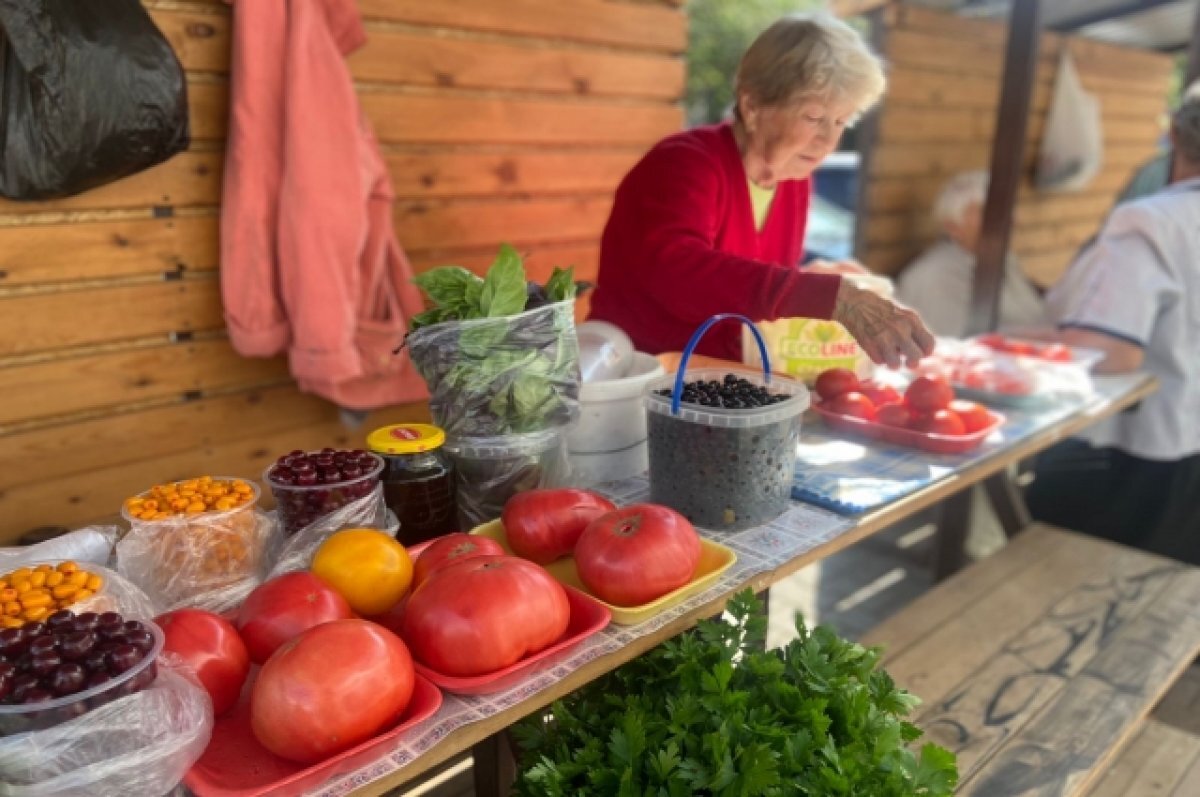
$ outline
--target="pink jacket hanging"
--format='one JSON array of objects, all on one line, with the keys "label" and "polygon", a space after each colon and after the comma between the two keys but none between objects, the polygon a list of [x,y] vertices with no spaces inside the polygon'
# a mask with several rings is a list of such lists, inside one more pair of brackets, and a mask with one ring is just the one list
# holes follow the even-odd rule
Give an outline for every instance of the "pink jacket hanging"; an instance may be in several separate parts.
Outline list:
[{"label": "pink jacket hanging", "polygon": [[424,308],[410,265],[395,238],[392,221],[393,194],[385,162],[360,107],[345,57],[366,42],[355,0],[256,0],[234,3],[230,115],[221,216],[221,284],[227,325],[234,348],[244,356],[268,357],[287,351],[291,371],[302,390],[323,396],[346,408],[367,409],[425,399],[427,389],[406,355],[391,352],[402,340],[409,317]]}]

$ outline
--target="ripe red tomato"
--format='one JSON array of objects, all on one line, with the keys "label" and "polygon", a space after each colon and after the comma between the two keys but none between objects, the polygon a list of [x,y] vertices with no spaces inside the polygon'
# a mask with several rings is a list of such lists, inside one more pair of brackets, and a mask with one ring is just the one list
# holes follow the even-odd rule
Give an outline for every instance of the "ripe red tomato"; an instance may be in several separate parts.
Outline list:
[{"label": "ripe red tomato", "polygon": [[401,622],[402,634],[418,661],[440,673],[453,676],[476,676],[504,669],[558,641],[567,629],[571,613],[565,590],[543,568],[531,562],[511,556],[480,556],[450,564],[433,572],[409,598]]},{"label": "ripe red tomato", "polygon": [[964,435],[966,431],[963,421],[953,412],[947,409],[940,409],[933,413],[913,416],[910,428],[919,432],[953,436]]},{"label": "ripe red tomato", "polygon": [[886,404],[900,402],[902,399],[901,395],[891,386],[878,384],[870,380],[866,380],[861,382],[858,389],[859,392],[868,398],[877,409]]},{"label": "ripe red tomato", "polygon": [[954,397],[953,391],[948,382],[943,378],[926,375],[917,378],[909,385],[905,392],[904,401],[915,414],[929,414],[945,408]]},{"label": "ripe red tomato", "polygon": [[413,590],[426,580],[431,573],[449,564],[474,557],[488,555],[502,555],[506,552],[500,543],[488,537],[463,533],[452,533],[439,538],[428,545],[415,560],[412,584]]},{"label": "ripe red tomato", "polygon": [[822,405],[830,411],[838,414],[861,418],[865,420],[874,420],[876,415],[876,409],[873,403],[864,395],[856,391],[851,391],[839,395],[829,400]]},{"label": "ripe red tomato", "polygon": [[398,722],[410,702],[414,687],[414,672],[411,655],[403,642],[393,633],[369,621],[350,619],[322,624],[309,630],[279,648],[260,671],[251,693],[251,728],[258,741],[272,753],[287,759],[310,765],[362,742]]},{"label": "ripe red tomato", "polygon": [[531,490],[514,495],[505,505],[502,515],[502,521],[510,547],[516,555],[540,564],[547,564],[572,552],[579,537],[590,521],[616,508],[612,502],[600,495],[589,491],[569,488]]},{"label": "ripe red tomato", "polygon": [[976,432],[989,426],[993,422],[990,413],[980,404],[965,400],[957,399],[950,402],[948,409],[960,418],[966,433]]},{"label": "ripe red tomato", "polygon": [[283,644],[310,628],[329,621],[347,619],[353,616],[351,608],[343,597],[317,577],[309,572],[293,572],[273,579],[259,586],[249,595],[239,611],[236,624],[249,652],[252,661],[261,665]]},{"label": "ripe red tomato", "polygon": [[236,704],[250,668],[249,654],[245,645],[234,626],[226,619],[212,612],[198,609],[178,609],[154,619],[162,629],[165,637],[164,650],[172,652],[181,657],[196,673],[201,684],[213,700],[214,716],[220,716]]},{"label": "ripe red tomato", "polygon": [[894,427],[905,428],[909,428],[911,421],[911,413],[903,403],[897,402],[881,405],[877,410],[876,421],[881,424]]},{"label": "ripe red tomato", "polygon": [[828,401],[844,393],[858,389],[859,383],[857,376],[853,371],[843,368],[832,368],[824,371],[816,378],[815,389],[821,399]]},{"label": "ripe red tomato", "polygon": [[700,540],[691,523],[674,509],[652,504],[636,504],[601,516],[588,525],[575,548],[575,562],[580,579],[593,594],[606,602],[620,606],[635,606],[650,602],[684,585],[692,579],[701,555]]},{"label": "ripe red tomato", "polygon": [[1045,346],[1038,352],[1038,356],[1045,359],[1057,362],[1073,362],[1073,357],[1069,348],[1062,344],[1050,344]]}]

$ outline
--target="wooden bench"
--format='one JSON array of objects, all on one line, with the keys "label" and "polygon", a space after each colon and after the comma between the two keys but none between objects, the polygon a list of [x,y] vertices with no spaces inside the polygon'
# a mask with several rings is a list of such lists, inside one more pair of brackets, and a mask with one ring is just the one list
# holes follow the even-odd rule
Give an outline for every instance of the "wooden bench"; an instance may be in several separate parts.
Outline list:
[{"label": "wooden bench", "polygon": [[[867,634],[863,642],[887,647],[884,665],[898,683],[924,699],[915,719],[928,738],[958,753],[961,794],[976,797],[1031,797],[1035,795],[1082,795],[1099,782],[1122,747],[1139,733],[1161,735],[1160,729],[1144,725],[1150,710],[1200,653],[1200,569],[1047,526],[1033,525],[998,553],[957,574]],[[1200,795],[1200,780],[1179,795]],[[1156,792],[1125,791],[1127,797]]]}]

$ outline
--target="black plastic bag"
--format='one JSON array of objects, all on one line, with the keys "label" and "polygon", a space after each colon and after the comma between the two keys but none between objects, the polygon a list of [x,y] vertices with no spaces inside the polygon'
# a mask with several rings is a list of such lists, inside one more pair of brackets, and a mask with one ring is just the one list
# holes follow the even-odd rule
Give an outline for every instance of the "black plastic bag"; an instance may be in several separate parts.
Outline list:
[{"label": "black plastic bag", "polygon": [[12,199],[33,200],[70,196],[158,164],[189,145],[186,85],[183,70],[170,45],[137,0],[0,0],[0,25],[3,29],[0,87],[0,194]]}]

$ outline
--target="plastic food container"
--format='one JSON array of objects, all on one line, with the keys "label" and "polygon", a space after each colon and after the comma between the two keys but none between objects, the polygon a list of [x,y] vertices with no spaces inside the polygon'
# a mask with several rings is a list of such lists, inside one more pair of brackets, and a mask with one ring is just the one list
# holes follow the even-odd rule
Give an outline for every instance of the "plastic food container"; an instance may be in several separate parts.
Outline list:
[{"label": "plastic food container", "polygon": [[[222,588],[257,575],[265,552],[265,535],[256,506],[261,495],[259,486],[249,480],[215,476],[218,480],[246,482],[254,492],[249,500],[233,509],[172,516],[156,520],[144,520],[131,515],[126,505],[122,506],[121,514],[130,525],[130,532],[117,544],[121,572],[157,598],[167,601],[169,605],[188,599],[197,591]],[[147,497],[151,491],[145,491],[137,497]]]},{"label": "plastic food container", "polygon": [[438,427],[428,424],[407,423],[381,427],[367,436],[368,448],[384,460],[385,466],[382,476],[384,500],[399,522],[398,539],[403,545],[414,545],[454,531],[457,527],[456,502],[456,482],[453,464],[444,449],[445,433]]},{"label": "plastic food container", "polygon": [[[870,377],[874,371],[874,364],[846,329],[836,321],[798,318],[757,323],[756,327],[761,334],[776,371],[800,379],[811,386],[819,374],[827,369],[837,367],[851,369],[861,378]],[[882,276],[852,274],[842,276],[858,286],[889,298],[894,294],[894,286],[891,280]],[[754,368],[763,366],[755,338],[748,329],[743,335],[743,361]]]},{"label": "plastic food container", "polygon": [[[339,482],[307,486],[282,484],[272,479],[269,474],[276,464],[269,465],[263,474],[263,479],[270,487],[276,503],[278,516],[285,534],[292,535],[319,519],[350,503],[371,493],[379,482],[384,466],[383,460],[377,454],[372,454],[375,464],[370,470],[356,478]],[[313,455],[320,452],[307,452]]]},{"label": "plastic food container", "polygon": [[565,429],[553,429],[537,432],[491,437],[474,438],[470,437],[448,440],[445,447],[455,465],[458,481],[457,485],[458,513],[461,528],[469,528],[500,516],[507,500],[516,493],[531,489],[564,485],[570,472],[566,446]]},{"label": "plastic food container", "polygon": [[132,668],[102,684],[61,698],[30,705],[0,705],[0,737],[48,728],[78,717],[98,707],[143,689],[152,684],[157,676],[157,659],[162,650],[165,639],[163,632],[156,624],[148,620],[137,618],[154,636],[154,645],[141,661]]},{"label": "plastic food container", "polygon": [[939,454],[962,454],[977,448],[988,436],[1002,425],[1006,420],[1003,415],[989,411],[992,421],[988,426],[974,432],[962,435],[948,435],[924,432],[882,424],[832,412],[816,404],[814,409],[830,427],[868,439],[877,440]]},{"label": "plastic food container", "polygon": [[647,386],[665,373],[661,364],[653,355],[637,352],[632,355],[632,364],[627,375],[622,378],[583,383],[580,396],[580,421],[567,437],[574,480],[582,484],[591,484],[623,478],[644,472],[648,465],[646,416],[641,403]]},{"label": "plastic food container", "polygon": [[[696,525],[713,531],[738,531],[771,521],[789,507],[802,415],[810,401],[807,389],[795,380],[769,376],[770,361],[765,349],[760,353],[766,367],[762,374],[734,369],[687,369],[688,358],[702,336],[714,323],[732,317],[754,327],[747,318],[724,313],[714,317],[699,328],[687,346],[677,374],[651,382],[645,399],[648,421],[650,500],[674,508]],[[679,402],[684,381],[720,381],[729,373],[789,398],[776,404],[746,409],[725,409]],[[666,388],[674,390],[670,397],[655,392]]]},{"label": "plastic food container", "polygon": [[[711,586],[737,561],[737,554],[728,547],[701,536],[701,556],[692,579],[686,584],[652,601],[636,606],[619,606],[605,602],[591,594],[580,578],[574,558],[569,555],[544,566],[547,572],[566,587],[579,591],[595,603],[605,608],[610,615],[613,623],[620,625],[636,625],[674,607]],[[501,544],[509,555],[514,555],[508,543],[505,527],[499,519],[473,529],[470,533],[496,540]]]}]

